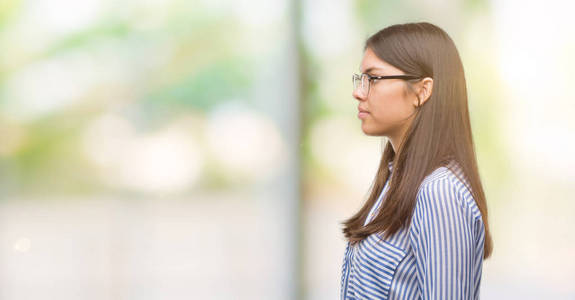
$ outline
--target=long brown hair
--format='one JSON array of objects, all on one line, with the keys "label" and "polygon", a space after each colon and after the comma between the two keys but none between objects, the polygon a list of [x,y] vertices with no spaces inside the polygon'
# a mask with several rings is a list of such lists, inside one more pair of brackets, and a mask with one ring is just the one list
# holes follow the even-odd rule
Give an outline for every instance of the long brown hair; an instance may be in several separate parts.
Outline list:
[{"label": "long brown hair", "polygon": [[[485,229],[484,258],[488,258],[492,252],[492,239],[489,229],[487,205],[478,170],[469,115],[466,84],[462,62],[454,43],[445,31],[434,25],[426,22],[391,25],[370,36],[365,43],[364,50],[370,49],[382,60],[409,74],[433,78],[433,88],[431,97],[420,107],[398,148],[398,158],[389,140],[385,145],[377,172],[371,187],[370,195],[361,209],[350,218],[343,222],[343,234],[353,244],[362,240],[371,234],[380,232],[387,238],[410,223],[416,201],[417,191],[424,178],[440,166],[448,166],[450,161],[454,160],[464,174],[466,183],[481,213]],[[367,215],[379,196],[390,174],[388,167],[389,162],[394,163],[389,186],[378,213],[368,225],[364,226]],[[406,80],[406,88],[413,91],[412,83]]]}]

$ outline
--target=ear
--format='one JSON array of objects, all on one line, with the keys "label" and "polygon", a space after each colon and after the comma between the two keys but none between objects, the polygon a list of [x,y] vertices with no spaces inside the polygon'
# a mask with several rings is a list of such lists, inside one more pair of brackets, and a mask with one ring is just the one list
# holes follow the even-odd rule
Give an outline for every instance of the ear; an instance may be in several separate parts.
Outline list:
[{"label": "ear", "polygon": [[418,84],[418,87],[417,94],[419,98],[419,105],[418,102],[418,98],[414,99],[414,106],[417,107],[418,105],[421,106],[430,98],[432,94],[433,84],[433,79],[429,77],[425,77],[425,78],[421,80]]}]

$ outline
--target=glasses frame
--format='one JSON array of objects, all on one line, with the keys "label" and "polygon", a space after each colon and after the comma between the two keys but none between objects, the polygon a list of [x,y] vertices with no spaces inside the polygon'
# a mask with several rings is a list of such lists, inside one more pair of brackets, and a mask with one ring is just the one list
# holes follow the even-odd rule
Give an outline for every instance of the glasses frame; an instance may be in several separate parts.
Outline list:
[{"label": "glasses frame", "polygon": [[352,81],[354,85],[354,92],[357,88],[355,82],[356,78],[358,78],[361,83],[360,87],[362,91],[365,90],[364,83],[362,79],[363,75],[367,76],[368,80],[366,95],[366,96],[369,95],[370,88],[371,84],[374,80],[395,79],[401,79],[405,80],[416,79],[420,79],[424,77],[415,75],[407,74],[398,75],[378,76],[373,76],[369,74],[365,73],[359,73],[361,74],[354,73],[352,76]]}]

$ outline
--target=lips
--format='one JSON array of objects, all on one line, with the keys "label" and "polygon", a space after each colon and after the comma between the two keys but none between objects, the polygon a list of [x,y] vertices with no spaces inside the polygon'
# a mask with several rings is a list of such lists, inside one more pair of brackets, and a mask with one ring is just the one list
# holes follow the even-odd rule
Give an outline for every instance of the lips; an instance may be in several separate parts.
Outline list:
[{"label": "lips", "polygon": [[369,114],[370,113],[366,110],[360,107],[358,107],[358,118],[362,119],[367,117]]},{"label": "lips", "polygon": [[369,113],[368,111],[360,107],[358,107],[358,111],[360,112]]}]

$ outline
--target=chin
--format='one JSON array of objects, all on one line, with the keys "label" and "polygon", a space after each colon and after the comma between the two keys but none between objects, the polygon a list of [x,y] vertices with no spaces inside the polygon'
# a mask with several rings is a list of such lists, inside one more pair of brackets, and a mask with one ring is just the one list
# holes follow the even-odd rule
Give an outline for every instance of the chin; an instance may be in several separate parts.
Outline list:
[{"label": "chin", "polygon": [[377,133],[369,132],[365,132],[364,130],[365,135],[370,136],[375,136],[380,137],[385,135]]},{"label": "chin", "polygon": [[378,130],[374,130],[373,128],[365,127],[367,126],[362,126],[362,130],[365,135],[372,136],[383,136],[384,134]]}]

